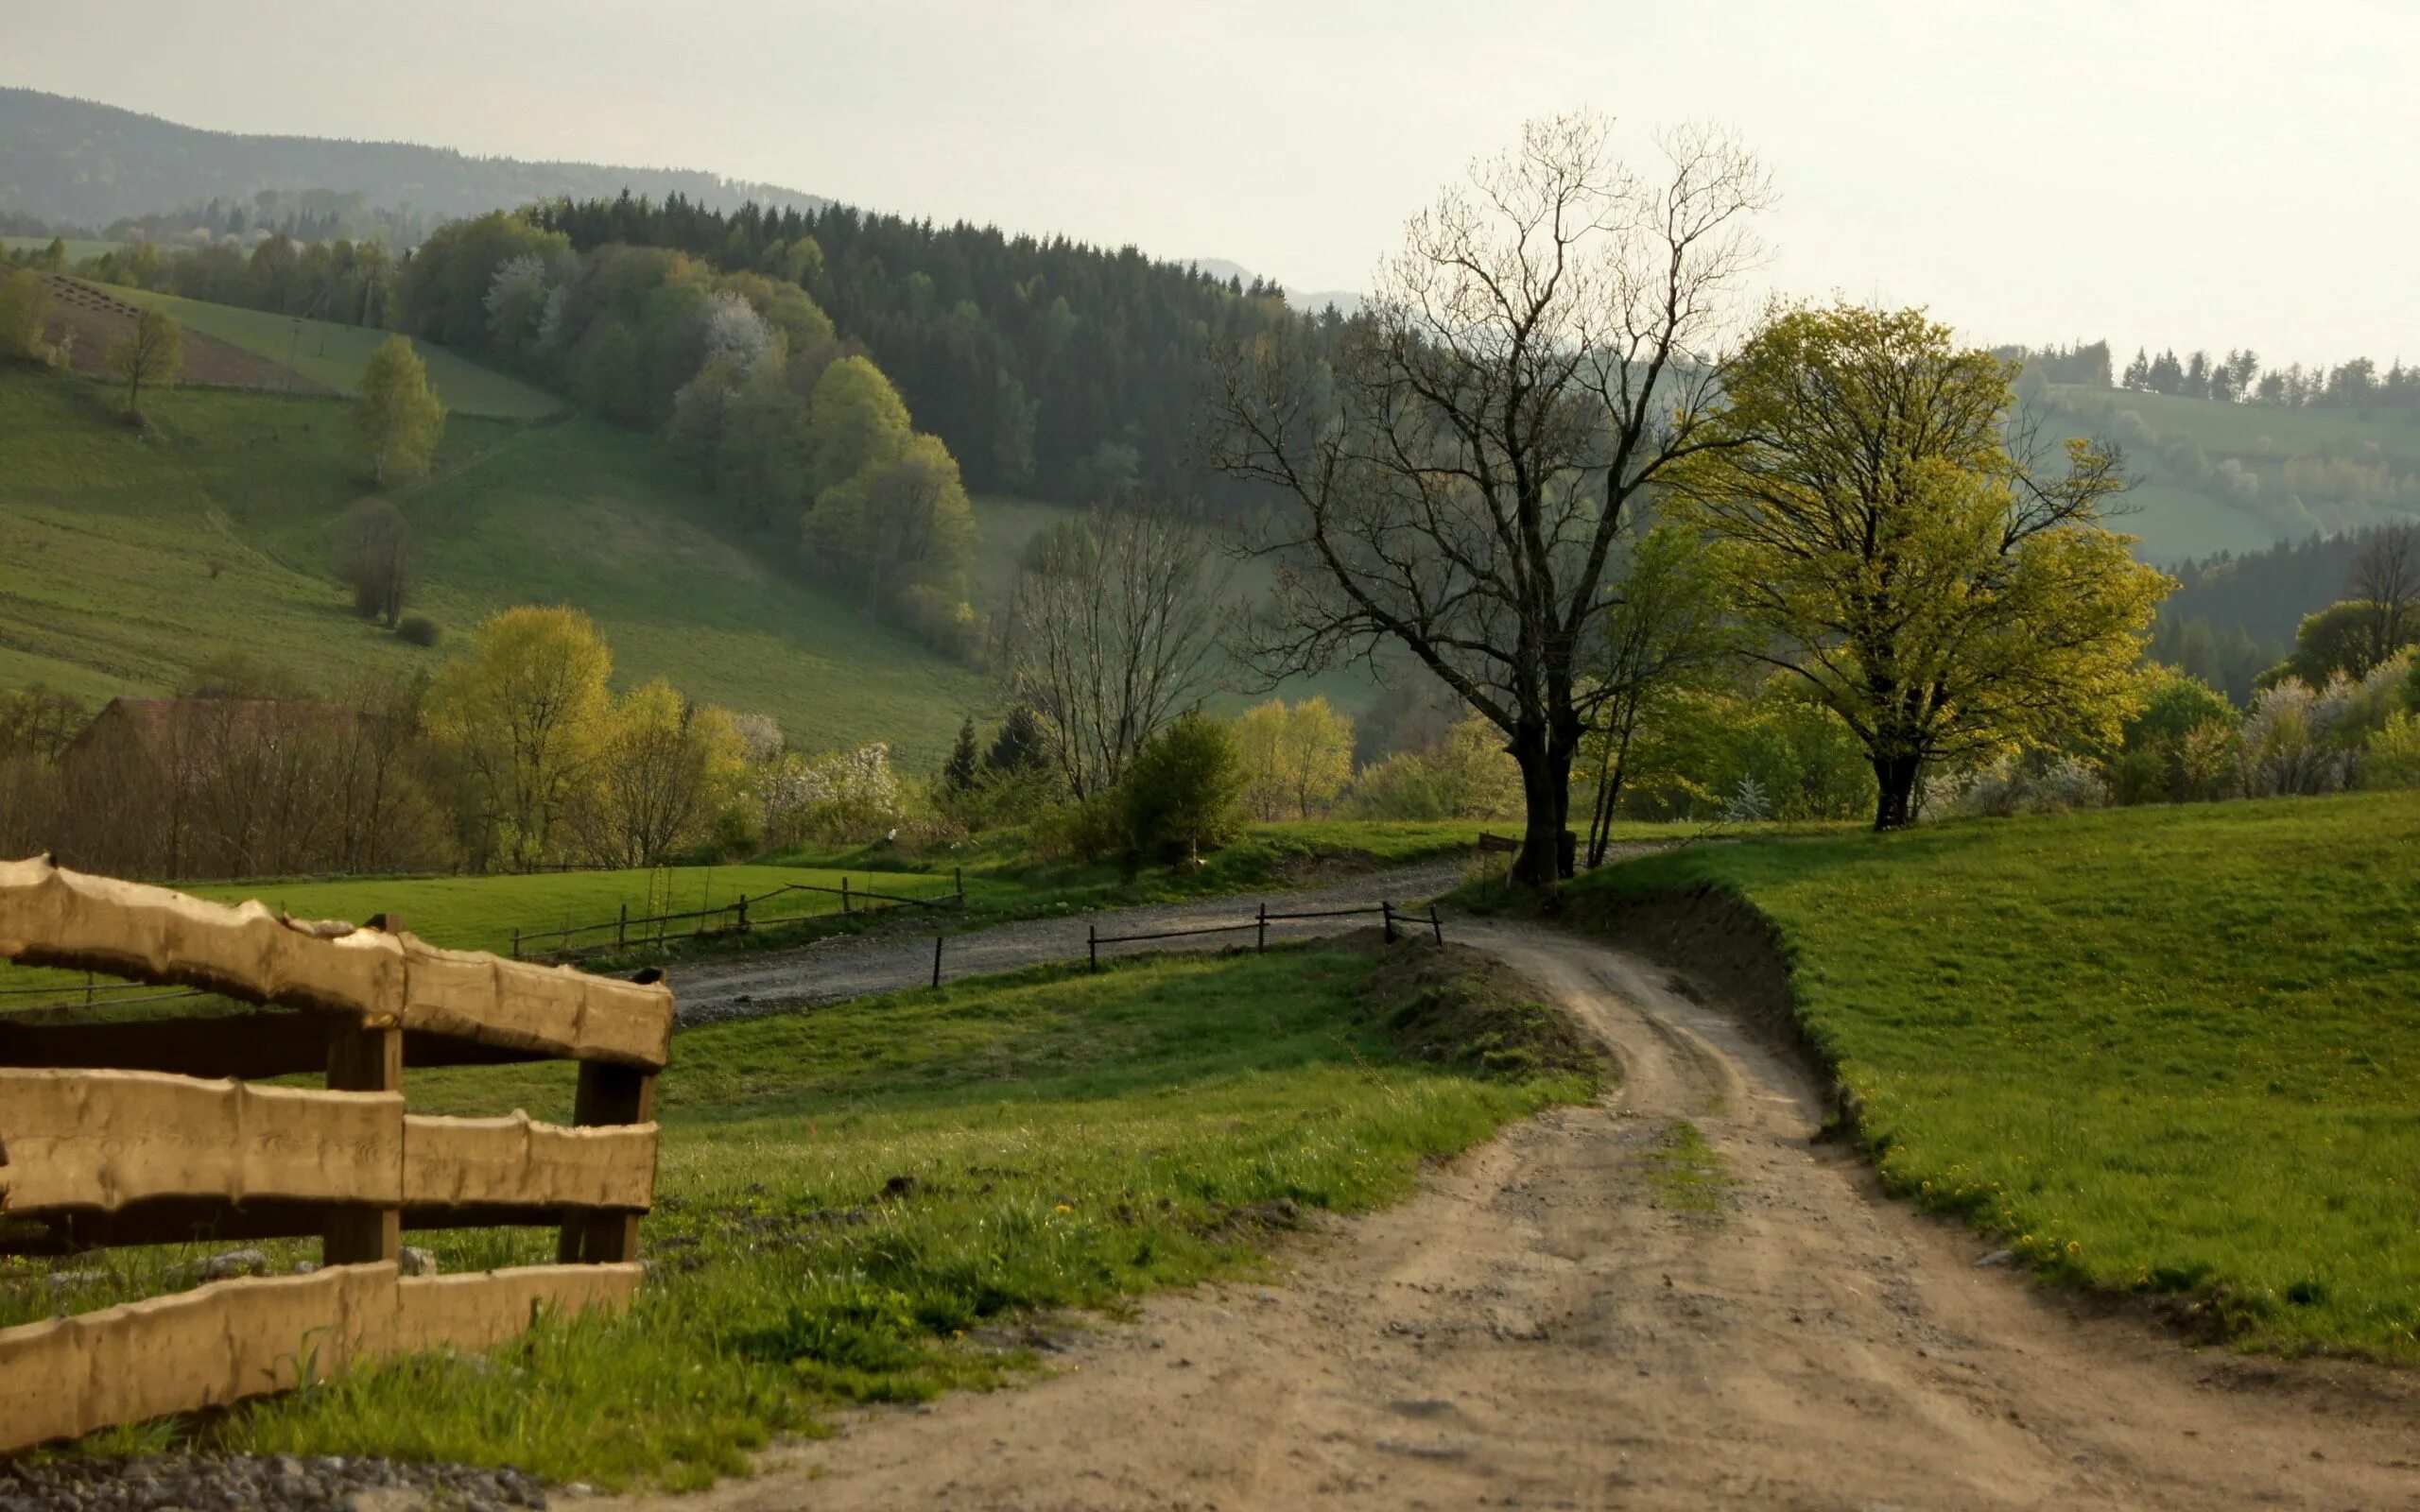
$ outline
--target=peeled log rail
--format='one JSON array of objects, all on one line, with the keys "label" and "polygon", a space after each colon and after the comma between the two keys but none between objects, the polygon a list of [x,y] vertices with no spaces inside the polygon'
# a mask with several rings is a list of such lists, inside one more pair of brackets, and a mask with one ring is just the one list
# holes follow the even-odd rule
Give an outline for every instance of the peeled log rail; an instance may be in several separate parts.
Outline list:
[{"label": "peeled log rail", "polygon": [[354,1364],[445,1346],[482,1350],[526,1330],[542,1305],[565,1314],[626,1306],[640,1281],[640,1265],[554,1265],[442,1278],[400,1278],[392,1262],[333,1267],[306,1276],[231,1280],[75,1316],[0,1331],[0,1453],[85,1435],[108,1426],[211,1407],[336,1377]]},{"label": "peeled log rail", "polygon": [[0,865],[0,957],[30,965],[94,971],[149,984],[194,987],[238,999],[350,1016],[368,1027],[450,1036],[509,1050],[656,1069],[666,1062],[674,1020],[670,989],[429,946],[411,935],[284,919],[256,902],[228,907],[164,888],[76,873],[39,858]]},{"label": "peeled log rail", "polygon": [[86,1209],[113,1211],[130,1203],[164,1198],[215,1197],[238,1205],[250,1199],[437,1207],[498,1206],[645,1210],[650,1206],[658,1128],[652,1122],[579,1129],[539,1123],[521,1113],[495,1119],[407,1115],[400,1093],[306,1091],[141,1072],[0,1070],[0,1211],[14,1216],[45,1210]]}]

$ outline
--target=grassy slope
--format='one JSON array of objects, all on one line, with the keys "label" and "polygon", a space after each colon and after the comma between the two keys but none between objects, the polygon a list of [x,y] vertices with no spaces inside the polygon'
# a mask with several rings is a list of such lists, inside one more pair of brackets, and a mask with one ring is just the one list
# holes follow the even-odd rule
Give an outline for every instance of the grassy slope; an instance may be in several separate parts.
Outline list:
[{"label": "grassy slope", "polygon": [[[682,1034],[658,1105],[665,1134],[658,1204],[643,1241],[660,1263],[630,1320],[542,1328],[499,1368],[488,1361],[432,1357],[239,1412],[204,1430],[217,1445],[269,1452],[371,1453],[513,1464],[567,1480],[701,1479],[735,1470],[769,1432],[811,1430],[815,1412],[834,1399],[913,1400],[950,1384],[986,1384],[1028,1363],[996,1326],[1024,1307],[1089,1306],[1248,1264],[1275,1202],[1359,1210],[1407,1192],[1424,1160],[1463,1148],[1549,1099],[1585,1091],[1578,1075],[1493,1079],[1414,1061],[1362,1022],[1355,1002],[1374,956],[1290,950],[1268,955],[1125,962],[1098,975],[1045,970]],[[568,1066],[418,1073],[410,1083],[415,1110],[561,1116],[569,1108]],[[552,1258],[545,1234],[436,1236],[447,1270]],[[147,1278],[131,1268],[61,1300],[31,1279],[0,1288],[0,1306],[88,1306]],[[159,1443],[165,1429],[102,1435],[103,1451]],[[111,1264],[157,1266],[164,1258],[120,1251]]]},{"label": "grassy slope", "polygon": [[[100,256],[117,249],[124,244],[112,241],[75,238],[63,240],[64,254],[71,263]],[[10,251],[29,250],[39,252],[47,249],[52,238],[40,236],[0,235],[0,247]]]},{"label": "grassy slope", "polygon": [[[433,667],[443,653],[415,650],[353,618],[329,571],[342,512],[361,491],[344,455],[340,404],[216,391],[165,391],[145,404],[158,434],[142,437],[114,420],[95,385],[0,369],[0,687],[40,679],[89,697],[164,690],[209,656],[238,647],[289,662],[332,686],[358,667]],[[518,602],[568,602],[592,612],[613,645],[621,682],[663,674],[698,697],[775,714],[804,747],[890,738],[911,767],[927,765],[944,752],[961,710],[989,701],[980,677],[899,635],[864,626],[853,612],[718,529],[719,510],[650,439],[579,420],[533,428],[458,416],[432,480],[396,497],[415,529],[420,584],[414,606],[457,636],[486,614]]]},{"label": "grassy slope", "polygon": [[2282,1349],[2339,1349],[2420,1360],[2420,795],[2365,795],[1943,826],[1893,836],[1749,843],[1645,858],[1575,885],[1634,894],[1707,882],[1737,889],[1781,926],[1791,947],[1802,1018],[1863,1102],[1864,1131],[1893,1186],[2002,1235],[2037,1267],[2100,1288],[2191,1297],[2247,1343]]},{"label": "grassy slope", "polygon": [[[2387,461],[2398,473],[2420,467],[2420,416],[2409,411],[2318,409],[2291,410],[2185,399],[2180,397],[2054,386],[2048,391],[2052,404],[2135,412],[2162,443],[2196,445],[2214,466],[2232,457],[2261,476],[2265,489],[2283,498],[2282,466],[2289,457],[2340,457],[2364,462]],[[2129,463],[2139,483],[2126,497],[2133,513],[2119,526],[2142,538],[2141,554],[2155,561],[2266,547],[2283,537],[2308,536],[2311,526],[2289,527],[2273,518],[2176,482],[2158,456],[2138,446]],[[2099,426],[2064,408],[2053,418],[2079,430]]]},{"label": "grassy slope", "polygon": [[[182,324],[291,367],[317,382],[346,393],[355,392],[372,352],[392,333],[190,300],[157,292],[110,285],[104,291],[132,303],[163,309]],[[541,389],[425,341],[415,344],[427,369],[432,387],[453,413],[508,419],[539,419],[564,408],[561,401]]]}]

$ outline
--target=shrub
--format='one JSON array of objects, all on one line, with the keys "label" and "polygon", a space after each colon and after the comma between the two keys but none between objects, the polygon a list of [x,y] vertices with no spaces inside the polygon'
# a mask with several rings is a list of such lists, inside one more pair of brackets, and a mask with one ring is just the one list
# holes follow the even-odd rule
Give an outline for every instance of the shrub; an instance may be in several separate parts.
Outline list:
[{"label": "shrub", "polygon": [[1184,715],[1154,736],[1140,751],[1121,785],[1130,840],[1139,856],[1172,863],[1192,860],[1232,836],[1238,830],[1244,773],[1227,725],[1196,712]]},{"label": "shrub", "polygon": [[2390,716],[2383,728],[2370,737],[2365,749],[2362,779],[2364,787],[2402,789],[2420,788],[2420,713],[2399,713]]},{"label": "shrub", "polygon": [[2002,762],[1981,773],[1959,799],[1958,808],[1965,814],[2005,817],[2018,815],[2058,813],[2106,805],[2109,799],[2108,789],[2100,775],[2084,763],[2063,753],[2033,751]]},{"label": "shrub", "polygon": [[1046,807],[1034,816],[1028,830],[1035,851],[1046,859],[1060,861],[1096,861],[1128,852],[1130,846],[1124,794],[1114,791],[1096,793],[1083,799]]},{"label": "shrub", "polygon": [[441,638],[441,628],[433,619],[423,615],[410,615],[403,618],[396,627],[395,633],[398,638],[410,644],[422,647],[433,647],[439,644]]}]

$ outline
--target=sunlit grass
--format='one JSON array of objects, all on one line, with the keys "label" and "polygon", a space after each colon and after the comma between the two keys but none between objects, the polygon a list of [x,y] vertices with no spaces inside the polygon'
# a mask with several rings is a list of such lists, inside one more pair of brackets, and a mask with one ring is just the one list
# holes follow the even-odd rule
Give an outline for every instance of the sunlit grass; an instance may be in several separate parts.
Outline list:
[{"label": "sunlit grass", "polygon": [[2100,812],[2064,817],[1947,825],[1905,833],[1710,847],[1637,861],[1575,884],[1578,897],[1634,897],[1704,885],[1736,890],[1778,923],[1788,941],[1803,1022],[1862,1103],[1861,1135],[1893,1188],[1991,1230],[2048,1274],[2096,1287],[2176,1297],[2250,1345],[2420,1358],[2420,794]]}]

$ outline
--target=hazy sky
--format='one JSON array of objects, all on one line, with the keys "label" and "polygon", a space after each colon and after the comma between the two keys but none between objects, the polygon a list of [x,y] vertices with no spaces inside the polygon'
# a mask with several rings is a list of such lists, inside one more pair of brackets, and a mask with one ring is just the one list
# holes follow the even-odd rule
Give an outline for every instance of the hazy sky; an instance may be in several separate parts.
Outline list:
[{"label": "hazy sky", "polygon": [[272,0],[122,0],[73,7],[10,0],[0,80],[82,95],[214,129],[417,140],[482,152],[709,168],[884,209],[1140,246],[1160,256],[1229,258],[1304,288],[1360,288],[1409,215],[1474,155],[1509,144],[1524,116],[1583,104],[1616,114],[1642,151],[1652,128],[1696,117],[1732,125],[1771,163],[1784,201],[1765,224],[1781,289],[1924,304],[1979,337],[2041,341],[2106,335],[2122,348],[2252,345],[2275,362],[2420,355],[2420,4],[2411,0],[1696,0],[1695,4],[1265,0],[1220,4],[775,0],[400,0],[376,6]]}]

